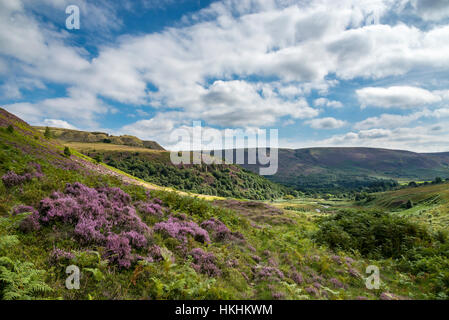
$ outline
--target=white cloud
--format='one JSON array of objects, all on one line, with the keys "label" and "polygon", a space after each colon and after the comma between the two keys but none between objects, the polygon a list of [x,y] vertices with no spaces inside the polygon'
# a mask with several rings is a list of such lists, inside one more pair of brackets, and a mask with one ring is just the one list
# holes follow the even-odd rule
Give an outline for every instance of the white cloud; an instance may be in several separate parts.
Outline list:
[{"label": "white cloud", "polygon": [[449,108],[440,108],[432,111],[427,109],[406,115],[388,114],[383,114],[379,116],[373,117],[368,118],[355,124],[353,128],[357,129],[385,128],[395,128],[408,125],[414,121],[423,118],[435,118],[439,119],[442,118],[449,117]]},{"label": "white cloud", "polygon": [[46,126],[60,128],[71,129],[75,129],[77,128],[66,121],[57,119],[44,119],[44,120],[43,124]]},{"label": "white cloud", "polygon": [[332,100],[328,100],[327,98],[319,98],[314,100],[314,105],[318,107],[325,107],[338,108],[342,108],[343,106],[343,104],[341,102]]},{"label": "white cloud", "polygon": [[94,128],[99,125],[94,120],[96,114],[105,114],[110,111],[110,108],[97,98],[88,92],[82,92],[78,90],[72,89],[69,92],[69,97],[47,99],[34,103],[23,102],[10,104],[4,106],[5,109],[13,113],[23,119],[33,124],[39,123],[46,118],[65,118],[76,124],[80,127],[87,128]]},{"label": "white cloud", "polygon": [[409,108],[422,107],[431,104],[437,103],[442,101],[442,97],[429,91],[421,88],[406,86],[393,86],[388,88],[374,87],[369,87],[357,90],[355,91],[362,108],[368,107],[393,108]]},{"label": "white cloud", "polygon": [[311,127],[315,129],[335,129],[340,128],[346,125],[346,121],[339,120],[331,117],[325,117],[327,118],[314,119],[304,122],[307,124]]},{"label": "white cloud", "polygon": [[449,17],[449,2],[446,0],[411,0],[411,3],[416,11],[417,14],[425,20],[435,20],[437,21]]}]

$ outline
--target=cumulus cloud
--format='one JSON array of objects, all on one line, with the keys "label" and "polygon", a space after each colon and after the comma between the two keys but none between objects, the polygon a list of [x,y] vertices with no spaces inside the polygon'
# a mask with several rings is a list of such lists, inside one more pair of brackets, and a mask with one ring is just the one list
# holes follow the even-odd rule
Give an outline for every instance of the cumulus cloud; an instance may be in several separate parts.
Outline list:
[{"label": "cumulus cloud", "polygon": [[357,129],[384,128],[395,128],[408,125],[414,121],[424,118],[435,118],[439,119],[442,118],[449,117],[449,108],[440,108],[432,111],[428,109],[426,109],[406,115],[390,114],[383,114],[379,116],[373,117],[368,118],[355,124],[353,128]]},{"label": "cumulus cloud", "polygon": [[44,120],[43,124],[46,126],[60,128],[71,129],[75,129],[77,128],[66,121],[57,119],[44,119]]},{"label": "cumulus cloud", "polygon": [[388,88],[376,87],[369,87],[357,90],[355,91],[362,108],[368,107],[393,108],[411,108],[420,107],[435,103],[441,102],[442,100],[441,96],[424,89],[410,86],[393,86]]},{"label": "cumulus cloud", "polygon": [[412,0],[411,3],[415,10],[417,14],[425,20],[435,20],[437,21],[449,17],[449,2],[445,0]]},{"label": "cumulus cloud", "polygon": [[327,118],[314,119],[304,122],[307,124],[311,127],[315,129],[335,129],[340,128],[346,125],[346,121],[339,120],[331,117],[325,117]]},{"label": "cumulus cloud", "polygon": [[325,107],[338,108],[342,108],[343,106],[343,104],[339,101],[329,100],[326,98],[319,98],[314,100],[314,105],[318,107]]},{"label": "cumulus cloud", "polygon": [[344,135],[337,136],[318,142],[317,145],[350,146],[381,147],[386,148],[408,150],[418,152],[440,152],[447,151],[447,141],[449,141],[449,132],[445,129],[438,131],[434,131],[435,125],[427,127],[422,126],[407,128],[398,128],[390,130],[374,129],[366,131],[354,132],[348,133]]}]

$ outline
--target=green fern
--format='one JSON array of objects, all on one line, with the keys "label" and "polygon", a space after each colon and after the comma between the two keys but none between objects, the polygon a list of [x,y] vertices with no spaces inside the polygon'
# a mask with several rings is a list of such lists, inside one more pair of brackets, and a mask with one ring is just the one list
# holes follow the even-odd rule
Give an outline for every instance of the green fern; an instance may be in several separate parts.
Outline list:
[{"label": "green fern", "polygon": [[46,271],[35,269],[33,264],[29,262],[12,261],[9,257],[5,257],[0,257],[0,298],[6,300],[28,300],[35,299],[43,294],[53,291],[46,283],[42,281]]}]

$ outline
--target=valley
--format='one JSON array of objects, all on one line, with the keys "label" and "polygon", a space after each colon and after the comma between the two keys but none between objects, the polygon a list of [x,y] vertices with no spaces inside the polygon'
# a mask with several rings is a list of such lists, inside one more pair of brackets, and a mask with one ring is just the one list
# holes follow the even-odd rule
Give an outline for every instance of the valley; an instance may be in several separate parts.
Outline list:
[{"label": "valley", "polygon": [[[167,151],[106,143],[66,142],[49,137],[8,112],[0,110],[0,263],[0,298],[5,299],[302,299],[351,299],[368,300],[447,299],[449,294],[448,183],[441,180],[433,184],[398,187],[391,191],[360,194],[358,199],[340,194],[318,194],[310,196],[274,183],[237,167],[172,169],[174,178],[184,171],[206,177],[211,174],[223,185],[241,186],[237,193],[219,196],[202,194],[203,189],[167,187],[159,180],[143,175],[139,165],[151,164],[158,171],[158,162],[166,166]],[[82,276],[79,290],[65,289],[66,267],[71,264],[79,266]],[[374,265],[379,268],[381,281],[378,290],[366,287],[367,268]],[[202,179],[194,188],[205,187]],[[161,173],[155,176],[161,180],[167,173]],[[228,180],[231,174],[237,175],[235,179]]]}]

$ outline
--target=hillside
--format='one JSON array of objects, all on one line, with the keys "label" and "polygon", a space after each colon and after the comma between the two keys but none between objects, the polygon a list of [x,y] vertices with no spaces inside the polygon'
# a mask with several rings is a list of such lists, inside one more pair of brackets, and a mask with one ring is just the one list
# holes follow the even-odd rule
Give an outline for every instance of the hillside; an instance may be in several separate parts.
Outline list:
[{"label": "hillside", "polygon": [[262,200],[280,198],[288,194],[296,194],[296,192],[282,185],[273,182],[252,172],[248,171],[237,165],[173,165],[170,160],[170,152],[105,143],[63,142],[67,146],[93,158],[99,157],[103,162],[145,181],[162,186],[175,188],[184,191],[207,195],[245,199]]},{"label": "hillside", "polygon": [[[273,181],[281,183],[303,191],[311,190],[323,192],[329,192],[359,190],[366,188],[376,191],[380,191],[390,185],[391,180],[408,181],[414,180],[423,181],[430,181],[439,176],[445,178],[449,177],[449,153],[422,154],[406,151],[370,148],[310,148],[306,149],[279,149],[279,168],[277,174],[266,177]],[[257,172],[259,167],[255,165],[243,165],[249,170]]]},{"label": "hillside", "polygon": [[[154,141],[149,141],[141,140],[136,137],[127,135],[117,136],[109,135],[108,133],[98,132],[89,132],[76,130],[57,128],[50,128],[52,137],[62,142],[101,143],[127,146],[132,147],[136,147],[145,148],[153,150],[164,150],[164,148]],[[43,133],[44,133],[46,127],[35,127],[35,129]]]},{"label": "hillside", "polygon": [[[150,185],[71,150],[71,154],[56,140],[47,138],[16,117],[0,108],[0,299],[290,299],[445,299],[449,296],[448,273],[449,257],[445,254],[449,241],[443,236],[437,236],[420,226],[387,214],[353,211],[350,203],[305,199],[267,203],[221,199],[212,202],[174,192],[168,192],[157,186]],[[381,268],[381,286],[372,290],[366,287],[364,275],[367,266],[375,264]],[[82,272],[78,290],[67,290],[65,286],[67,276],[66,267],[75,265]],[[367,248],[381,248],[368,252]]]},{"label": "hillside", "polygon": [[398,190],[380,193],[371,195],[371,199],[362,201],[363,206],[373,208],[379,208],[393,212],[400,215],[429,225],[433,228],[440,228],[447,229],[449,226],[449,181],[446,182],[404,187]]}]

